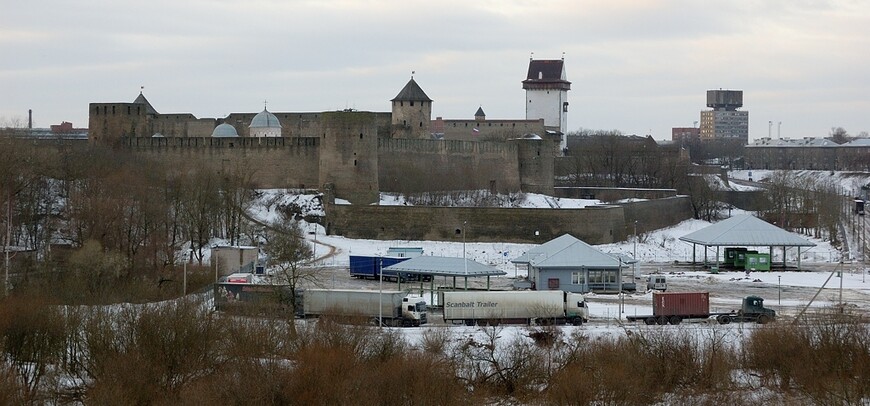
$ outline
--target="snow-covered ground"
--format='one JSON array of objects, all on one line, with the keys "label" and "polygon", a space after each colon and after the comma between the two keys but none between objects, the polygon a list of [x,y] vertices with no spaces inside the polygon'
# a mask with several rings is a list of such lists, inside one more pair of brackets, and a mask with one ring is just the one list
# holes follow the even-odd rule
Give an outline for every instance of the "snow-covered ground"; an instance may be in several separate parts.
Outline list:
[{"label": "snow-covered ground", "polygon": [[[788,172],[798,178],[810,178],[815,179],[827,184],[836,186],[845,191],[851,191],[853,195],[858,196],[860,193],[861,187],[870,184],[870,173],[864,172],[830,171],[798,170]],[[729,178],[759,182],[767,182],[773,175],[777,171],[769,170],[733,170],[728,173]]]},{"label": "snow-covered ground", "polygon": [[[385,255],[389,247],[422,247],[426,255],[462,257],[464,251],[466,257],[494,267],[513,275],[516,270],[510,260],[519,256],[537,244],[500,243],[463,243],[459,241],[450,242],[442,241],[372,240],[349,239],[339,236],[326,236],[322,227],[318,227],[317,238],[318,242],[336,247],[338,251],[336,256],[324,259],[321,265],[347,265],[348,255]],[[632,237],[627,241],[598,245],[594,246],[604,252],[615,254],[619,253],[634,257],[645,263],[656,263],[691,262],[693,258],[693,245],[679,240],[682,236],[701,229],[712,224],[701,220],[686,220],[672,227],[652,231],[638,236],[636,240]],[[838,262],[841,253],[826,241],[817,240],[800,234],[801,237],[817,243],[816,247],[801,250],[801,262],[806,263],[821,262],[825,263]],[[704,256],[703,247],[695,247],[695,259],[703,262]],[[788,249],[787,253],[789,262],[796,260],[797,249]],[[708,260],[713,262],[716,254],[715,249],[709,248],[707,255]],[[781,261],[782,249],[776,249],[773,253],[775,261]],[[313,226],[305,225],[304,229],[313,229]],[[311,234],[307,236],[313,241],[315,236]],[[734,210],[733,214],[743,213]],[[725,254],[720,250],[720,257]],[[318,248],[323,252],[323,246]]]},{"label": "snow-covered ground", "polygon": [[[670,283],[692,290],[711,290],[712,305],[732,309],[738,307],[742,292],[760,287],[768,289],[766,293],[769,305],[772,297],[778,297],[777,306],[795,308],[806,304],[811,296],[808,292],[821,286],[841,259],[841,252],[827,241],[819,240],[803,235],[799,236],[818,244],[811,249],[801,251],[802,268],[812,272],[755,272],[748,277],[742,273],[732,272],[713,274],[700,270],[692,271],[685,265],[694,259],[700,262],[705,260],[703,247],[695,247],[678,239],[683,236],[706,227],[712,223],[699,220],[686,220],[672,227],[652,231],[618,242],[596,246],[600,251],[637,258],[640,262],[636,276],[639,287],[643,285],[642,277],[647,273],[658,271],[668,274]],[[302,221],[301,225],[314,250],[318,266],[340,269],[348,266],[350,255],[385,255],[390,247],[420,247],[428,255],[468,258],[504,271],[506,275],[495,280],[492,284],[503,287],[509,286],[514,280],[525,276],[525,270],[509,262],[537,245],[498,242],[426,241],[352,239],[325,234],[322,226]],[[323,215],[319,195],[300,195],[281,190],[265,190],[249,212],[255,218],[266,222],[278,219],[278,207],[295,206],[306,214]],[[613,295],[589,295],[589,300],[597,303],[591,309],[593,317],[601,319],[618,318],[622,315],[648,312],[652,294],[640,292],[630,296],[628,301]],[[513,203],[522,207],[582,207],[601,203],[596,200],[574,199],[558,199],[548,196],[524,193],[524,198]],[[843,265],[842,287],[854,294],[850,298],[869,293],[866,269],[857,265]],[[382,205],[402,205],[407,203],[400,195],[382,194]],[[793,264],[796,260],[797,249],[788,249],[786,253],[788,262]],[[839,288],[841,279],[835,276],[828,282],[827,289]],[[819,298],[813,305],[826,305],[834,302],[827,295]],[[782,262],[782,249],[772,251],[774,262]],[[716,250],[710,247],[706,254],[707,261],[715,261]],[[782,301],[781,288],[804,290],[797,294],[789,291]],[[773,172],[753,171],[753,177],[768,176]],[[748,172],[734,171],[736,178],[748,178]],[[739,210],[732,210],[733,215],[746,213]],[[347,275],[337,271],[333,278]],[[676,269],[674,262],[684,264]],[[843,175],[841,179],[855,179]],[[734,294],[727,293],[733,287]]]}]

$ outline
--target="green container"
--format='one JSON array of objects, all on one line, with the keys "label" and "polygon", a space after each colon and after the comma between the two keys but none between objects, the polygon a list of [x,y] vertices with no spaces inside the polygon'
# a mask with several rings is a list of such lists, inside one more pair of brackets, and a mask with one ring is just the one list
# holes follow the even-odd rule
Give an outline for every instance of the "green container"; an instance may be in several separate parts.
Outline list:
[{"label": "green container", "polygon": [[737,252],[736,257],[734,263],[734,267],[738,269],[744,269],[746,265],[747,259],[748,254],[757,254],[757,251],[750,251],[746,250],[748,251]]},{"label": "green container", "polygon": [[723,265],[727,267],[735,267],[735,262],[737,258],[739,253],[747,251],[747,248],[741,247],[726,247],[724,250],[724,258]]},{"label": "green container", "polygon": [[746,257],[744,269],[748,270],[759,271],[770,271],[771,265],[770,255],[766,253],[747,252],[745,256]]}]

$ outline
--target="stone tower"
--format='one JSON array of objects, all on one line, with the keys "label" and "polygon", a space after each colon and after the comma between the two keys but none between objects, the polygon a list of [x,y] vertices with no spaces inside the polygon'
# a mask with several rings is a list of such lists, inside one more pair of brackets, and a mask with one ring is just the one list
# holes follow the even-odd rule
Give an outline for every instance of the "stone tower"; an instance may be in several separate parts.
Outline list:
[{"label": "stone tower", "polygon": [[545,139],[531,134],[524,137],[510,140],[509,142],[516,144],[519,168],[520,187],[523,192],[544,194],[552,196],[554,192],[554,181],[555,159],[553,152],[555,141]]},{"label": "stone tower", "polygon": [[423,138],[427,139],[431,137],[429,128],[431,120],[432,101],[419,86],[412,77],[409,81],[392,101],[392,129],[391,134],[393,138]]},{"label": "stone tower", "polygon": [[367,112],[342,111],[338,112],[324,112],[321,116],[322,133],[320,138],[319,183],[325,188],[331,188],[337,198],[346,200],[353,204],[365,205],[379,202],[377,121],[375,113]]},{"label": "stone tower", "polygon": [[141,92],[132,103],[89,103],[89,142],[110,146],[118,146],[122,137],[148,137],[153,136],[150,132],[151,126],[150,119],[158,114]]},{"label": "stone tower", "polygon": [[522,82],[523,87],[526,91],[526,119],[544,119],[544,125],[563,134],[559,149],[563,149],[567,146],[565,135],[567,128],[567,114],[568,108],[567,93],[572,83],[567,81],[564,65],[564,59],[556,60],[537,60],[531,59],[529,65],[527,79]]}]

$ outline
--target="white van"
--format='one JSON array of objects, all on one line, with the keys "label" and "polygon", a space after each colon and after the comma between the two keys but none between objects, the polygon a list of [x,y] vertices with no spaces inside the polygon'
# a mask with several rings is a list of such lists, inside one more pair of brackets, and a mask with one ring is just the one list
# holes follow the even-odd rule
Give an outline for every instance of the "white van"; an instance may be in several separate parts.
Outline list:
[{"label": "white van", "polygon": [[666,291],[667,287],[666,277],[663,275],[650,275],[647,280],[647,289],[650,290]]}]

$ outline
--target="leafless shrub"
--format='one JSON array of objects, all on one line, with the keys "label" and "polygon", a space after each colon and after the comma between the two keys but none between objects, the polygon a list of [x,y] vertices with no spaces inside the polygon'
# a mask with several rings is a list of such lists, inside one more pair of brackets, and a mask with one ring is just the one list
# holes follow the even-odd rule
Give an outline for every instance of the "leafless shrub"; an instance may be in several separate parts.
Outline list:
[{"label": "leafless shrub", "polygon": [[448,347],[451,336],[449,329],[438,327],[433,327],[425,330],[422,336],[420,345],[424,353],[439,356],[445,354],[449,347]]},{"label": "leafless shrub", "polygon": [[781,391],[793,391],[817,404],[859,404],[870,395],[870,350],[867,346],[870,335],[866,321],[863,317],[835,314],[826,314],[805,325],[777,325],[768,327],[755,332],[744,347],[745,368],[760,374],[762,385],[777,385]]},{"label": "leafless shrub", "polygon": [[222,330],[212,314],[196,300],[182,300],[177,302],[145,307],[141,309],[129,308],[109,317],[98,317],[91,330],[96,336],[88,338],[90,356],[88,360],[91,382],[86,395],[88,399],[96,403],[114,404],[151,403],[156,399],[169,402],[177,399],[182,388],[215,371],[224,359],[220,352]]},{"label": "leafless shrub", "polygon": [[731,364],[728,359],[733,358],[733,350],[727,345],[722,335],[715,333],[700,340],[691,332],[652,330],[639,332],[633,331],[625,336],[617,337],[602,337],[577,348],[575,352],[554,375],[546,393],[547,399],[558,404],[572,403],[572,399],[581,399],[577,403],[624,404],[646,404],[660,402],[667,395],[680,397],[714,393],[731,388]]},{"label": "leafless shrub", "polygon": [[26,403],[36,403],[44,401],[42,387],[43,382],[52,372],[54,366],[62,360],[66,342],[64,320],[58,308],[49,304],[43,300],[35,297],[12,296],[5,299],[0,304],[0,343],[3,359],[10,367],[4,371],[8,380],[14,378],[22,390],[18,396]]}]

